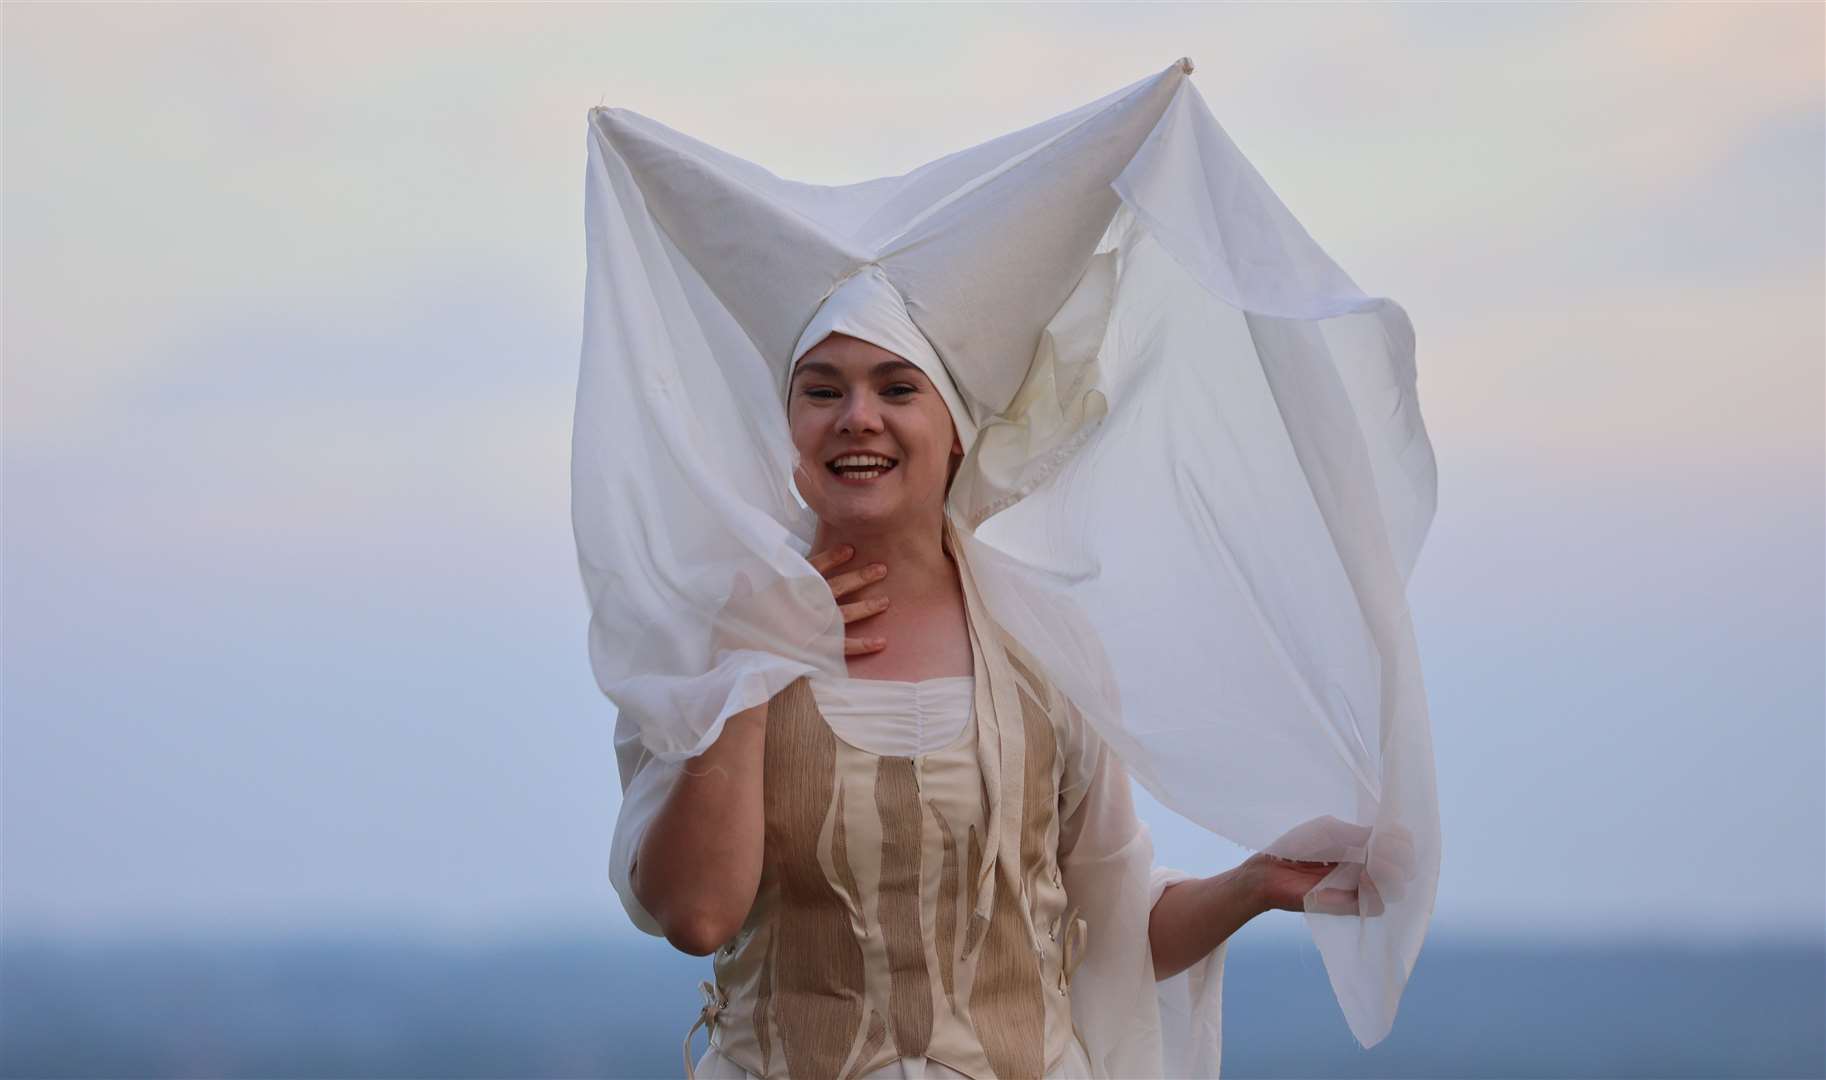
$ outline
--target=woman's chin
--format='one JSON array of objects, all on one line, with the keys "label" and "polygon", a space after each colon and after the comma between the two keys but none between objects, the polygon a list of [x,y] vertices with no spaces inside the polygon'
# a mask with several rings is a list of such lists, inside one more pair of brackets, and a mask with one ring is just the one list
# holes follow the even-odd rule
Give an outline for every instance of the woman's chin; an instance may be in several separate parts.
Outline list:
[{"label": "woman's chin", "polygon": [[913,507],[895,493],[861,490],[828,493],[809,506],[826,525],[841,528],[877,528],[894,523],[897,519],[911,518]]},{"label": "woman's chin", "polygon": [[876,527],[890,523],[898,516],[898,507],[884,501],[876,505],[871,505],[872,500],[852,497],[845,499],[833,500],[820,507],[812,507],[822,522],[835,527]]}]

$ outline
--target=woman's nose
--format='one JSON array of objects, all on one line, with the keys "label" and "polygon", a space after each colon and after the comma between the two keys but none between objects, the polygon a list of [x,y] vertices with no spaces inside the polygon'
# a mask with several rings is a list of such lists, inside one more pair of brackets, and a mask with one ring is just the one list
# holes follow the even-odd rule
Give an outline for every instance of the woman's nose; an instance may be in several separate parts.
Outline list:
[{"label": "woman's nose", "polygon": [[852,395],[849,402],[838,418],[837,429],[842,434],[854,434],[862,432],[879,432],[881,429],[879,411],[861,395]]}]

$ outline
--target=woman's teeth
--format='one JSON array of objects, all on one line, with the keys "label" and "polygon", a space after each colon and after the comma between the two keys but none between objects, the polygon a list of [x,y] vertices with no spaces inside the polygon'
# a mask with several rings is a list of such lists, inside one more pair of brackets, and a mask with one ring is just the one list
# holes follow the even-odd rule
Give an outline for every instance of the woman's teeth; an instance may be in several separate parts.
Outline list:
[{"label": "woman's teeth", "polygon": [[845,455],[830,462],[829,467],[835,474],[846,479],[861,480],[868,480],[876,478],[895,467],[896,462],[892,459],[877,455]]}]

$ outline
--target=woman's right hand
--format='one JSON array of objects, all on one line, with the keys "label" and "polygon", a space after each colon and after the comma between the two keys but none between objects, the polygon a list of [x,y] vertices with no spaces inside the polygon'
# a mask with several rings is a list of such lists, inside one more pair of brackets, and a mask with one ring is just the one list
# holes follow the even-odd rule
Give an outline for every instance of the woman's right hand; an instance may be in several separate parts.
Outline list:
[{"label": "woman's right hand", "polygon": [[[837,600],[884,578],[887,573],[887,565],[879,563],[833,576],[833,572],[854,557],[853,546],[842,544],[812,555],[807,560],[824,576]],[[838,603],[845,626],[880,613],[888,607],[889,599],[886,595],[847,603]],[[888,644],[883,636],[851,637],[846,634],[844,648],[845,656],[872,654],[880,651]]]}]

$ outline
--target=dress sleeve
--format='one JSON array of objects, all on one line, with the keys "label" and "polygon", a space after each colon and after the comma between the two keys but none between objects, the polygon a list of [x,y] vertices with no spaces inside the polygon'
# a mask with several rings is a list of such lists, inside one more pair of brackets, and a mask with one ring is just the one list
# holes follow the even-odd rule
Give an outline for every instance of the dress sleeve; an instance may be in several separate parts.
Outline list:
[{"label": "dress sleeve", "polygon": [[633,924],[645,933],[664,937],[664,929],[635,897],[631,882],[631,874],[644,833],[662,806],[681,770],[679,765],[658,760],[645,748],[634,725],[618,717],[616,726],[615,743],[623,795],[612,838],[610,860],[610,880]]},{"label": "dress sleeve", "polygon": [[1088,924],[1084,953],[1071,980],[1073,1018],[1098,1076],[1218,1077],[1221,1057],[1221,984],[1227,941],[1182,973],[1165,980],[1154,980],[1148,926],[1152,907],[1168,886],[1193,875],[1154,865],[1150,833],[1135,811],[1127,768],[1067,701],[1066,766],[1061,786],[1060,868],[1069,900]]}]

